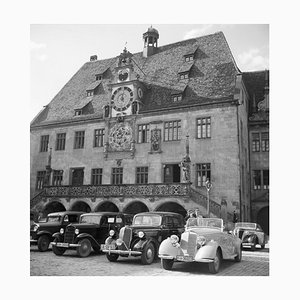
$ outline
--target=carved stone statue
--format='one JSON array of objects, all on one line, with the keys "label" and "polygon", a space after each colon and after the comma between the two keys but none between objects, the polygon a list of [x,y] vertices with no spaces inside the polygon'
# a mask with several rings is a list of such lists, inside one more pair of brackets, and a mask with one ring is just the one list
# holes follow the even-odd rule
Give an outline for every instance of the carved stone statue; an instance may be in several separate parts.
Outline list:
[{"label": "carved stone statue", "polygon": [[151,151],[160,151],[161,141],[161,130],[156,128],[156,129],[151,130]]}]

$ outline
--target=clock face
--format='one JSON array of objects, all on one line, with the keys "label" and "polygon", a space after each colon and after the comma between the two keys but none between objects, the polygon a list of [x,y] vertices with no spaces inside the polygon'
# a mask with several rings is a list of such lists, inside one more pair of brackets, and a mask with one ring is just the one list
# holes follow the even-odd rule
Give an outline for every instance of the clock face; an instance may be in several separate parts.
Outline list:
[{"label": "clock face", "polygon": [[129,71],[126,69],[122,70],[120,70],[118,74],[118,77],[120,81],[125,81],[128,77],[129,75]]},{"label": "clock face", "polygon": [[111,98],[112,106],[116,111],[125,111],[131,104],[133,100],[133,91],[128,87],[119,87],[119,88],[115,90]]},{"label": "clock face", "polygon": [[132,140],[132,131],[131,127],[127,124],[121,123],[123,124],[116,124],[111,130],[109,136],[109,143],[112,149],[116,151],[128,150],[130,147]]}]

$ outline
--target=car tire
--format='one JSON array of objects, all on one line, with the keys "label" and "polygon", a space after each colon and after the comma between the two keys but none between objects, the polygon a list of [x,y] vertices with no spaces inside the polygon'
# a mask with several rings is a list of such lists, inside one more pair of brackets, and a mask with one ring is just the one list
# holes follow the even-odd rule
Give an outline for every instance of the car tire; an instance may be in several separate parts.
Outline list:
[{"label": "car tire", "polygon": [[86,257],[90,255],[92,248],[91,243],[89,239],[86,238],[81,240],[77,243],[81,246],[77,247],[77,255],[81,257]]},{"label": "car tire", "polygon": [[212,262],[208,264],[210,273],[214,274],[218,273],[221,265],[222,258],[220,250],[217,250],[216,255],[213,262]]},{"label": "car tire", "polygon": [[48,250],[50,242],[50,238],[46,235],[43,235],[38,238],[38,242],[37,243],[39,251],[44,252]]},{"label": "car tire", "polygon": [[155,249],[153,243],[148,243],[150,244],[147,244],[142,252],[141,258],[142,264],[147,265],[151,264],[154,260],[155,254]]},{"label": "car tire", "polygon": [[163,268],[163,269],[167,270],[171,270],[173,266],[174,260],[172,259],[161,259],[161,264]]},{"label": "car tire", "polygon": [[[58,247],[54,245],[52,245],[52,250],[55,255],[60,256],[61,256],[65,253],[66,249],[62,247]],[[55,237],[54,242],[58,242],[58,239],[56,238]]]},{"label": "car tire", "polygon": [[117,260],[119,256],[118,254],[112,253],[111,254],[107,253],[106,255],[107,259],[111,262],[113,262],[117,261]]},{"label": "car tire", "polygon": [[242,258],[242,247],[241,245],[238,253],[239,254],[235,257],[235,261],[237,262],[241,262]]}]

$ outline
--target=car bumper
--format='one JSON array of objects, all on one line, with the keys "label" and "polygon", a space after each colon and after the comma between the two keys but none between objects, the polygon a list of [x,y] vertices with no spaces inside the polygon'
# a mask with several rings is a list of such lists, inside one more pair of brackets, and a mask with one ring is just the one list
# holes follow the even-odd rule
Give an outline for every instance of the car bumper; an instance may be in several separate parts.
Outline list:
[{"label": "car bumper", "polygon": [[30,240],[30,244],[37,244],[37,240],[31,239]]},{"label": "car bumper", "polygon": [[53,246],[65,248],[75,248],[80,246],[80,244],[75,244],[60,242],[51,242],[50,244]]},{"label": "car bumper", "polygon": [[127,256],[139,256],[143,253],[141,251],[127,250],[117,250],[119,249],[113,250],[109,250],[103,249],[102,251],[105,253],[113,254],[117,254]]},{"label": "car bumper", "polygon": [[159,258],[163,259],[172,260],[180,262],[195,262],[210,263],[214,261],[214,260],[209,258],[205,258],[197,259],[197,262],[192,256],[178,255],[176,257],[167,255],[158,255]]}]

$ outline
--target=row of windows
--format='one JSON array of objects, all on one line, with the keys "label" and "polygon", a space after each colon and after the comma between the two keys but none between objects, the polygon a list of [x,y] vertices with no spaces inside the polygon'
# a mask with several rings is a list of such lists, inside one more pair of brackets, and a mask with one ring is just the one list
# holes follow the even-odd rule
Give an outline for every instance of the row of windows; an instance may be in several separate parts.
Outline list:
[{"label": "row of windows", "polygon": [[260,151],[264,152],[268,152],[269,150],[269,132],[260,132],[262,133],[256,132],[258,133],[252,133],[252,151],[255,152],[260,152]]},{"label": "row of windows", "polygon": [[[196,164],[196,182],[197,186],[205,186],[205,182],[211,178],[211,172],[210,163],[205,163],[201,164]],[[148,184],[148,167],[142,166],[144,167],[136,167],[136,184]],[[122,167],[118,168],[112,168],[111,179],[111,184],[123,184],[123,168]],[[102,178],[103,168],[95,168],[91,170],[91,185],[102,185]],[[52,177],[52,186],[58,186],[62,185],[63,181],[63,170],[54,170]],[[46,171],[37,171],[36,188],[37,190],[41,190],[44,184],[46,175]]]},{"label": "row of windows", "polygon": [[[182,135],[181,126],[181,120],[172,121],[164,122],[164,141],[173,141],[180,140]],[[196,120],[197,132],[196,137],[200,139],[211,138],[211,120],[210,116],[205,118],[200,118]],[[138,126],[138,132],[137,143],[150,143],[150,124],[143,124]],[[104,143],[104,128],[100,129],[95,129],[94,134],[93,147],[103,147]],[[85,131],[76,131],[74,139],[74,149],[80,149],[84,148],[85,138]],[[65,150],[66,142],[66,133],[58,133],[56,136],[55,151]],[[42,135],[40,142],[40,152],[48,152],[49,135]]]}]

